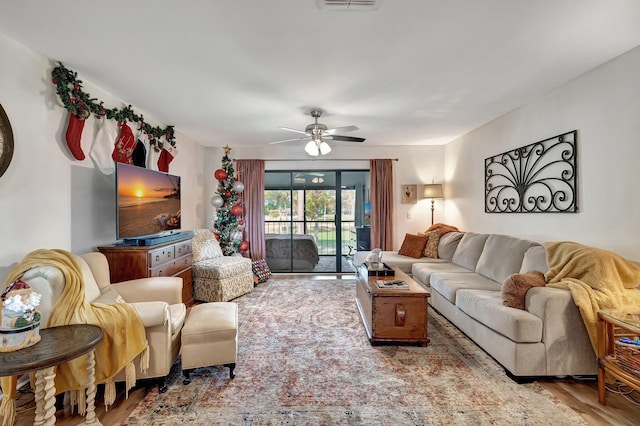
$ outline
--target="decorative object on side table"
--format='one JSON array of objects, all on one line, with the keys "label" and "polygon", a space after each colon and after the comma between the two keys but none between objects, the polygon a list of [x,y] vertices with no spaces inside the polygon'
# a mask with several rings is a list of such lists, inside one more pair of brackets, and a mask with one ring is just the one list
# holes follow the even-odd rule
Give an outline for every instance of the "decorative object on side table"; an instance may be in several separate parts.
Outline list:
[{"label": "decorative object on side table", "polygon": [[40,325],[40,313],[35,309],[40,303],[41,295],[33,291],[28,284],[20,280],[17,280],[10,283],[1,294],[2,306],[2,321],[0,325],[0,352],[9,352],[19,350],[35,344],[40,341],[39,329]]}]

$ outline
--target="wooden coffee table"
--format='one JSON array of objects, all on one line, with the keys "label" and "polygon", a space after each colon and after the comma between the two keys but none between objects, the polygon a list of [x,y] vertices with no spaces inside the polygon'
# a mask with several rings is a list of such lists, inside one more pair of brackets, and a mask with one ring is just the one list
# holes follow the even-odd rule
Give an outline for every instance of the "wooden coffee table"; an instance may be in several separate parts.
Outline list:
[{"label": "wooden coffee table", "polygon": [[[368,276],[367,266],[361,265],[357,269],[356,304],[371,344],[412,344],[426,346],[429,341],[427,331],[427,303],[430,293],[397,267],[393,267],[395,277]],[[389,280],[402,280],[409,285],[409,289],[381,289],[376,286],[376,279]]]}]

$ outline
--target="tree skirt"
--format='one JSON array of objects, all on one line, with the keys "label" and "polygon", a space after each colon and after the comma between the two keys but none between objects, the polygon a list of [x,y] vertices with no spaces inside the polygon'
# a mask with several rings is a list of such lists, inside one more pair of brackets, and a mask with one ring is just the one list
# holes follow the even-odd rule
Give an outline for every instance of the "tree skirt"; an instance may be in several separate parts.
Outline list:
[{"label": "tree skirt", "polygon": [[191,384],[184,386],[177,375],[166,394],[159,394],[154,387],[123,424],[127,425],[229,424],[237,425],[322,424],[411,425],[436,424],[485,424],[572,425],[587,424],[584,419],[537,383],[517,384],[506,376],[502,367],[434,310],[429,310],[428,334],[431,341],[427,347],[370,345],[355,305],[355,280],[272,279],[234,301],[239,305],[239,351],[235,378],[230,380],[228,368],[216,366],[195,370]]}]

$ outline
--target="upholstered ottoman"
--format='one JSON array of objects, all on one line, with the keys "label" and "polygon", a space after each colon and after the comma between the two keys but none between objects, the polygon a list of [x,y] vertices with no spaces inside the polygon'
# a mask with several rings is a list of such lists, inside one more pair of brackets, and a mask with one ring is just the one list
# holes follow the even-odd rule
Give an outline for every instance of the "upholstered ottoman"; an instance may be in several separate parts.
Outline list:
[{"label": "upholstered ottoman", "polygon": [[198,262],[194,262],[192,266],[193,280],[193,291],[194,299],[209,302],[217,302],[228,301],[243,295],[252,291],[254,287],[251,259],[238,256],[222,256],[203,260]]},{"label": "upholstered ottoman", "polygon": [[230,379],[235,377],[234,371],[237,357],[238,331],[238,311],[237,304],[232,302],[216,302],[200,304],[193,306],[182,330],[182,367],[185,378],[183,384],[190,384],[190,373],[197,368],[216,365],[223,365],[230,368]]}]

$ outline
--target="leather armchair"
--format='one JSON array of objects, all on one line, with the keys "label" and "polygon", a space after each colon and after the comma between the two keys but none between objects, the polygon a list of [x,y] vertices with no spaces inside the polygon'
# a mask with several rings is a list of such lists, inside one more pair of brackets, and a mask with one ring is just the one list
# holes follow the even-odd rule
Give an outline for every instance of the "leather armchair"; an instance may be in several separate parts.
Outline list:
[{"label": "leather armchair", "polygon": [[[101,253],[94,252],[75,257],[82,269],[86,300],[91,303],[103,303],[108,304],[125,302],[132,304],[140,316],[145,328],[145,332],[150,351],[149,367],[145,372],[141,372],[139,357],[134,361],[137,379],[159,378],[159,391],[166,392],[166,385],[164,381],[180,352],[181,332],[186,315],[186,307],[182,302],[182,279],[175,277],[159,277],[138,279],[114,284],[110,284],[109,267],[106,257]],[[57,268],[43,266],[29,269],[21,278],[43,296],[39,308],[42,316],[41,323],[45,328],[52,309],[61,294],[65,284],[63,274]],[[115,377],[115,381],[125,381],[124,370]]]}]

